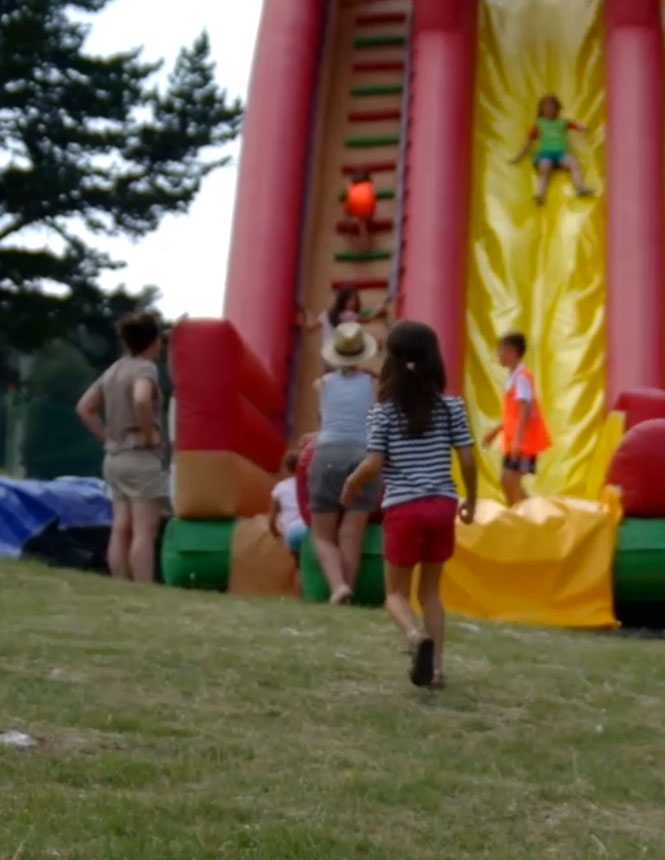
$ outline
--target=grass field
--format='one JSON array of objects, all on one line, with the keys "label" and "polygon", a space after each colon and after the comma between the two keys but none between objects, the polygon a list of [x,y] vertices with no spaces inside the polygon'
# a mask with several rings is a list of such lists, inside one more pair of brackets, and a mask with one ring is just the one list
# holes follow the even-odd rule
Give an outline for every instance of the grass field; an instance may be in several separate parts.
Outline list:
[{"label": "grass field", "polygon": [[35,565],[0,565],[0,730],[19,729],[40,739],[33,752],[0,751],[0,860],[198,860],[254,858],[277,860],[455,860],[486,857],[495,860],[569,860],[665,858],[665,664],[662,642],[451,621],[449,632],[449,688],[440,694],[410,688],[401,644],[382,612],[309,606],[293,601],[246,601],[218,596],[118,584],[92,576],[47,571]]}]

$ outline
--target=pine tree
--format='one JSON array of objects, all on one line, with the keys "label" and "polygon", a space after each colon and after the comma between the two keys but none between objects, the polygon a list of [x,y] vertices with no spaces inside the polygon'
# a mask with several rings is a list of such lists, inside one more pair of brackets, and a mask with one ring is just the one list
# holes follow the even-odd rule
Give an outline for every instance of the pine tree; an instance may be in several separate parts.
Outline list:
[{"label": "pine tree", "polygon": [[[94,235],[141,237],[156,228],[166,213],[187,211],[207,174],[224,163],[219,147],[237,136],[242,112],[238,102],[230,104],[215,82],[208,37],[204,32],[190,48],[182,50],[163,92],[155,86],[154,77],[161,64],[142,61],[140,48],[105,57],[91,56],[83,49],[88,27],[70,17],[71,10],[99,12],[110,0],[0,0],[0,311],[5,336],[12,347],[26,352],[70,331],[79,323],[81,304],[94,302],[100,296],[96,281],[103,270],[121,265],[94,247]],[[53,284],[66,288],[64,301],[43,293],[45,287]]]}]

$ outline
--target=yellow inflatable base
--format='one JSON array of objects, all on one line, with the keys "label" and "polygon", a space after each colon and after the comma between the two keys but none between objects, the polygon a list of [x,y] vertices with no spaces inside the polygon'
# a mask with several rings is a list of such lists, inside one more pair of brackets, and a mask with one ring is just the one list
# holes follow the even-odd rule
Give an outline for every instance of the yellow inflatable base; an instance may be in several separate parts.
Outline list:
[{"label": "yellow inflatable base", "polygon": [[[446,566],[442,582],[442,598],[447,609],[470,616],[498,621],[573,628],[609,628],[617,625],[613,610],[612,567],[620,512],[619,501],[611,497],[604,503],[565,498],[532,498],[509,510],[488,499],[480,502],[475,524],[458,526],[455,556]],[[417,606],[417,576],[414,583],[413,600]]]}]

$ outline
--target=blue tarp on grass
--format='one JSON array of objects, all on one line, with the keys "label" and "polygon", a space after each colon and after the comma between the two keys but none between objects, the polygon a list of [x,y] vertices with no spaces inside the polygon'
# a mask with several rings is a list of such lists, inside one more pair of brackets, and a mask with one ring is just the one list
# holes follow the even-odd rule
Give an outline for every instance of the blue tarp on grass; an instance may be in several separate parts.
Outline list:
[{"label": "blue tarp on grass", "polygon": [[52,481],[22,481],[4,478],[0,478],[0,557],[17,558],[21,556],[24,546],[48,527],[55,526],[61,531],[92,527],[110,527],[112,520],[112,505],[103,481],[92,478],[65,478]]}]

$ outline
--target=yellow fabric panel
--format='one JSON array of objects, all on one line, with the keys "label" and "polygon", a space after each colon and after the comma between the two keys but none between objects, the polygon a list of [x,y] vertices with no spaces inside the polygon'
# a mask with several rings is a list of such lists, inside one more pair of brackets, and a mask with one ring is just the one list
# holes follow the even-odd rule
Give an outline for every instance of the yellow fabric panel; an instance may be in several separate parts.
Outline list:
[{"label": "yellow fabric panel", "polygon": [[[446,565],[442,583],[442,597],[447,609],[478,618],[561,627],[602,628],[617,626],[613,611],[612,565],[615,550],[617,526],[621,516],[620,505],[616,496],[608,495],[606,504],[575,499],[531,498],[510,510],[488,500],[480,502],[476,523],[470,526],[458,525],[455,557]],[[413,601],[418,584],[414,584]]]},{"label": "yellow fabric panel", "polygon": [[626,416],[624,412],[618,411],[612,411],[607,417],[591,460],[587,481],[586,497],[590,499],[600,499],[604,496],[606,475],[613,456],[625,433]]},{"label": "yellow fabric panel", "polygon": [[[467,317],[466,398],[477,437],[499,421],[501,397],[506,377],[494,356],[498,335],[512,329],[522,329],[530,340],[527,363],[534,372],[555,447],[543,456],[534,490],[545,495],[585,495],[588,469],[603,423],[605,338],[604,331],[604,206],[602,195],[604,104],[602,2],[594,0],[482,0],[480,21],[474,138],[474,170]],[[545,207],[538,208],[532,199],[536,179],[529,154],[519,166],[508,165],[534,123],[538,98],[550,91],[556,92],[564,105],[563,116],[589,125],[589,135],[571,132],[571,148],[581,161],[588,183],[600,193],[594,200],[576,198],[568,173],[561,171],[554,175]],[[499,449],[495,448],[480,456],[481,494],[498,499]]]}]

